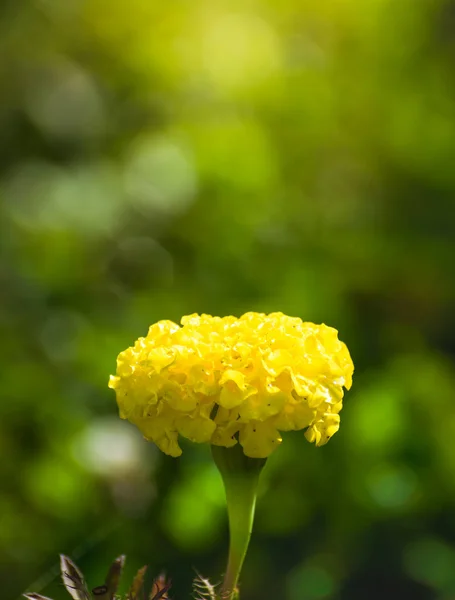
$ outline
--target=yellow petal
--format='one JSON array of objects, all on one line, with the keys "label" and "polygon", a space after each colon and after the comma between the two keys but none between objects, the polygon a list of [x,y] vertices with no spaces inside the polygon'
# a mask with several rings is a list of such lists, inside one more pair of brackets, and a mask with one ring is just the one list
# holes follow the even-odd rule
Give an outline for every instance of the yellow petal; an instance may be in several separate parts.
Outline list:
[{"label": "yellow petal", "polygon": [[258,420],[263,421],[279,413],[285,404],[287,399],[287,395],[277,388],[272,388],[273,392],[269,393],[264,392],[258,393],[247,398],[239,407],[239,413],[242,421]]},{"label": "yellow petal", "polygon": [[233,370],[227,370],[220,379],[220,385],[223,386],[220,393],[219,402],[220,406],[230,409],[240,405],[244,400],[256,392],[255,388],[247,384],[245,377],[241,372]]},{"label": "yellow petal", "polygon": [[169,337],[180,329],[178,325],[172,321],[166,320],[161,320],[149,327],[147,337],[147,341],[162,342],[162,343],[169,339]]},{"label": "yellow petal", "polygon": [[316,443],[316,447],[318,444],[319,439],[320,441],[321,436],[320,432],[315,428],[313,427],[309,427],[305,432],[305,436],[307,440],[311,443]]},{"label": "yellow petal", "polygon": [[143,419],[135,423],[143,434],[146,439],[155,443],[164,453],[174,457],[180,456],[182,452],[178,444],[178,434],[172,421],[172,420],[167,417],[156,417]]},{"label": "yellow petal", "polygon": [[316,416],[316,410],[309,407],[305,401],[301,401],[301,402],[287,403],[277,418],[276,424],[277,428],[283,431],[300,430],[309,426],[314,420]]},{"label": "yellow petal", "polygon": [[205,365],[197,364],[190,368],[188,376],[187,385],[197,393],[201,393],[207,395],[213,395],[218,391],[219,387],[218,382],[216,381],[214,373],[207,367]]},{"label": "yellow petal", "polygon": [[198,443],[209,442],[216,427],[216,423],[208,418],[200,417],[185,416],[176,420],[175,423],[177,429],[180,434],[191,441]]},{"label": "yellow petal", "polygon": [[198,403],[197,395],[188,393],[184,387],[173,381],[167,381],[160,391],[159,396],[163,403],[168,404],[172,409],[185,412],[190,412],[195,409]]},{"label": "yellow petal", "polygon": [[121,378],[117,376],[111,375],[110,376],[108,384],[108,387],[112,389],[116,389],[116,388],[119,384],[121,380]]},{"label": "yellow petal", "polygon": [[239,371],[231,369],[227,369],[220,378],[219,383],[220,385],[224,385],[227,382],[231,381],[235,383],[239,389],[244,390],[246,386],[245,379],[245,375]]},{"label": "yellow petal", "polygon": [[255,422],[247,424],[240,432],[239,440],[243,448],[245,455],[254,458],[265,458],[271,454],[281,443],[282,439],[274,424],[270,422]]},{"label": "yellow petal", "polygon": [[319,420],[310,427],[305,433],[306,438],[311,442],[315,442],[316,446],[321,446],[327,443],[330,438],[338,431],[340,422],[340,416],[337,414],[326,413],[321,420]]},{"label": "yellow petal", "polygon": [[329,402],[331,398],[327,389],[322,386],[318,386],[314,392],[308,398],[308,405],[312,408],[316,408],[325,402]]},{"label": "yellow petal", "polygon": [[237,440],[235,436],[240,430],[243,426],[240,422],[236,421],[232,421],[224,425],[218,425],[211,438],[211,443],[218,446],[231,447],[237,444]]},{"label": "yellow petal", "polygon": [[296,375],[293,369],[290,369],[290,374],[291,380],[293,384],[294,389],[299,396],[304,397],[308,397],[312,392],[312,388],[314,388],[314,384],[312,384],[307,378],[300,375]]},{"label": "yellow petal", "polygon": [[177,432],[169,432],[161,437],[153,440],[160,450],[166,454],[175,458],[181,456],[182,451],[178,443],[178,436]]},{"label": "yellow petal", "polygon": [[175,354],[171,349],[163,347],[157,347],[159,348],[154,348],[148,352],[147,359],[156,372],[159,373],[165,368],[174,362],[175,358]]}]

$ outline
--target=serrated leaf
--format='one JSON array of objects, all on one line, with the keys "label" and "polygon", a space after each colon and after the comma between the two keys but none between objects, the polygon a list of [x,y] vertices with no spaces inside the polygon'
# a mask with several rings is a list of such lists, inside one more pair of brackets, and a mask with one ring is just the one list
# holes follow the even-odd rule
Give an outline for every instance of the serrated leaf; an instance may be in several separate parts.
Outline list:
[{"label": "serrated leaf", "polygon": [[153,580],[152,589],[150,596],[150,600],[168,600],[169,597],[167,593],[171,586],[171,581],[167,582],[166,577],[164,573],[163,573]]},{"label": "serrated leaf", "polygon": [[127,600],[139,600],[139,593],[143,590],[144,580],[145,574],[148,566],[144,566],[139,570],[134,578],[130,589],[127,595]]},{"label": "serrated leaf", "polygon": [[125,561],[125,556],[121,555],[112,563],[109,569],[104,585],[98,586],[92,590],[92,594],[95,596],[96,600],[114,600],[115,594],[117,590],[122,573]]},{"label": "serrated leaf", "polygon": [[193,581],[193,592],[195,600],[217,600],[216,592],[215,587],[208,579],[197,573],[197,577]]},{"label": "serrated leaf", "polygon": [[90,600],[90,596],[83,576],[78,567],[65,555],[60,555],[60,560],[61,574],[64,586],[73,599],[74,600]]},{"label": "serrated leaf", "polygon": [[51,600],[51,599],[42,595],[35,593],[26,593],[22,595],[29,600]]}]

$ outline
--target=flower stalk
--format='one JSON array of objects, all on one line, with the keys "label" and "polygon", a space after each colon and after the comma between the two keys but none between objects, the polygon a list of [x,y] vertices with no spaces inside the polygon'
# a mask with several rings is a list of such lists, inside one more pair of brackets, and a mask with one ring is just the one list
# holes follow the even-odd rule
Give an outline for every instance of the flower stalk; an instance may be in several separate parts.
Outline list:
[{"label": "flower stalk", "polygon": [[230,539],[228,562],[220,594],[223,600],[235,600],[239,597],[237,587],[244,560],[247,552],[252,531],[258,486],[260,474],[267,460],[247,457],[239,444],[229,448],[212,445],[212,455],[222,477],[225,489],[227,504]]}]

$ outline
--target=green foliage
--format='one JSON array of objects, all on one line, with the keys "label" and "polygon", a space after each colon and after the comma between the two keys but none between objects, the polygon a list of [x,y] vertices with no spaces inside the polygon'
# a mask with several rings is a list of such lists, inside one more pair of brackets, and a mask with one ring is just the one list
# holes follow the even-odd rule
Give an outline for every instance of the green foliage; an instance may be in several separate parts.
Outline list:
[{"label": "green foliage", "polygon": [[209,449],[187,446],[180,461],[166,459],[117,416],[114,395],[106,386],[117,354],[158,320],[196,312],[239,315],[247,310],[276,311],[335,326],[351,351],[356,368],[354,384],[341,415],[341,429],[325,448],[312,448],[300,434],[288,434],[264,471],[254,534],[240,585],[243,598],[336,598],[347,600],[404,597],[446,599],[454,595],[455,424],[454,391],[455,120],[454,0],[384,0],[329,2],[318,0],[176,0],[172,2],[85,0],[17,0],[2,3],[0,14],[0,457],[0,575],[3,599],[16,600],[26,588],[58,600],[68,599],[53,559],[61,551],[75,558],[89,581],[104,581],[106,558],[126,552],[125,581],[134,579],[129,565],[151,564],[154,572],[171,571],[176,598],[188,598],[194,567],[218,579],[224,568],[227,534],[225,508],[219,500],[220,481],[209,468]]}]

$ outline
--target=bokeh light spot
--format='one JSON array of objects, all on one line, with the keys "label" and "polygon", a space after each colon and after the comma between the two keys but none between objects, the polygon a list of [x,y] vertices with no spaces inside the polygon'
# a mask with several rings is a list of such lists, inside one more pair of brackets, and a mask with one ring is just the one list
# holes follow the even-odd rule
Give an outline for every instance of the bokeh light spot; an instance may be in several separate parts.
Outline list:
[{"label": "bokeh light spot", "polygon": [[238,13],[239,14],[224,14],[207,23],[205,30],[202,34],[202,48],[203,66],[209,78],[217,88],[227,90],[251,86],[264,80],[280,67],[281,55],[280,41],[270,24],[258,16]]},{"label": "bokeh light spot", "polygon": [[224,516],[224,493],[219,474],[214,464],[209,463],[203,466],[199,464],[196,469],[186,475],[184,479],[176,485],[167,501],[164,516],[165,525],[172,537],[181,548],[194,550],[205,547],[219,535],[220,525]]},{"label": "bokeh light spot", "polygon": [[417,483],[415,474],[408,468],[394,465],[383,465],[374,469],[368,476],[367,485],[370,494],[377,505],[387,509],[395,509],[406,506],[411,500],[417,488]]},{"label": "bokeh light spot", "polygon": [[310,564],[298,567],[291,572],[288,578],[288,591],[290,600],[320,600],[330,598],[336,590],[335,582],[333,577],[326,569],[317,565]]},{"label": "bokeh light spot", "polygon": [[30,72],[26,81],[27,91],[25,98],[26,109],[33,122],[47,135],[76,141],[99,137],[105,132],[106,122],[104,104],[100,93],[91,75],[75,64],[62,57],[50,65],[46,65]]},{"label": "bokeh light spot", "polygon": [[150,136],[135,140],[130,147],[125,169],[125,188],[127,193],[134,205],[139,211],[148,215],[155,213],[167,215],[182,212],[193,200],[197,187],[196,177],[189,151],[182,144],[166,137]]},{"label": "bokeh light spot", "polygon": [[108,162],[79,164],[67,169],[42,161],[30,161],[20,165],[10,174],[4,186],[4,193],[8,211],[16,223],[31,230],[47,229],[52,230],[70,229],[86,236],[99,236],[111,234],[121,222],[125,201],[120,191],[121,187],[118,169]]},{"label": "bokeh light spot", "polygon": [[425,538],[417,541],[411,544],[406,548],[404,556],[404,567],[408,574],[415,580],[428,585],[441,591],[450,591],[455,594],[455,549],[441,540],[433,538]]}]

